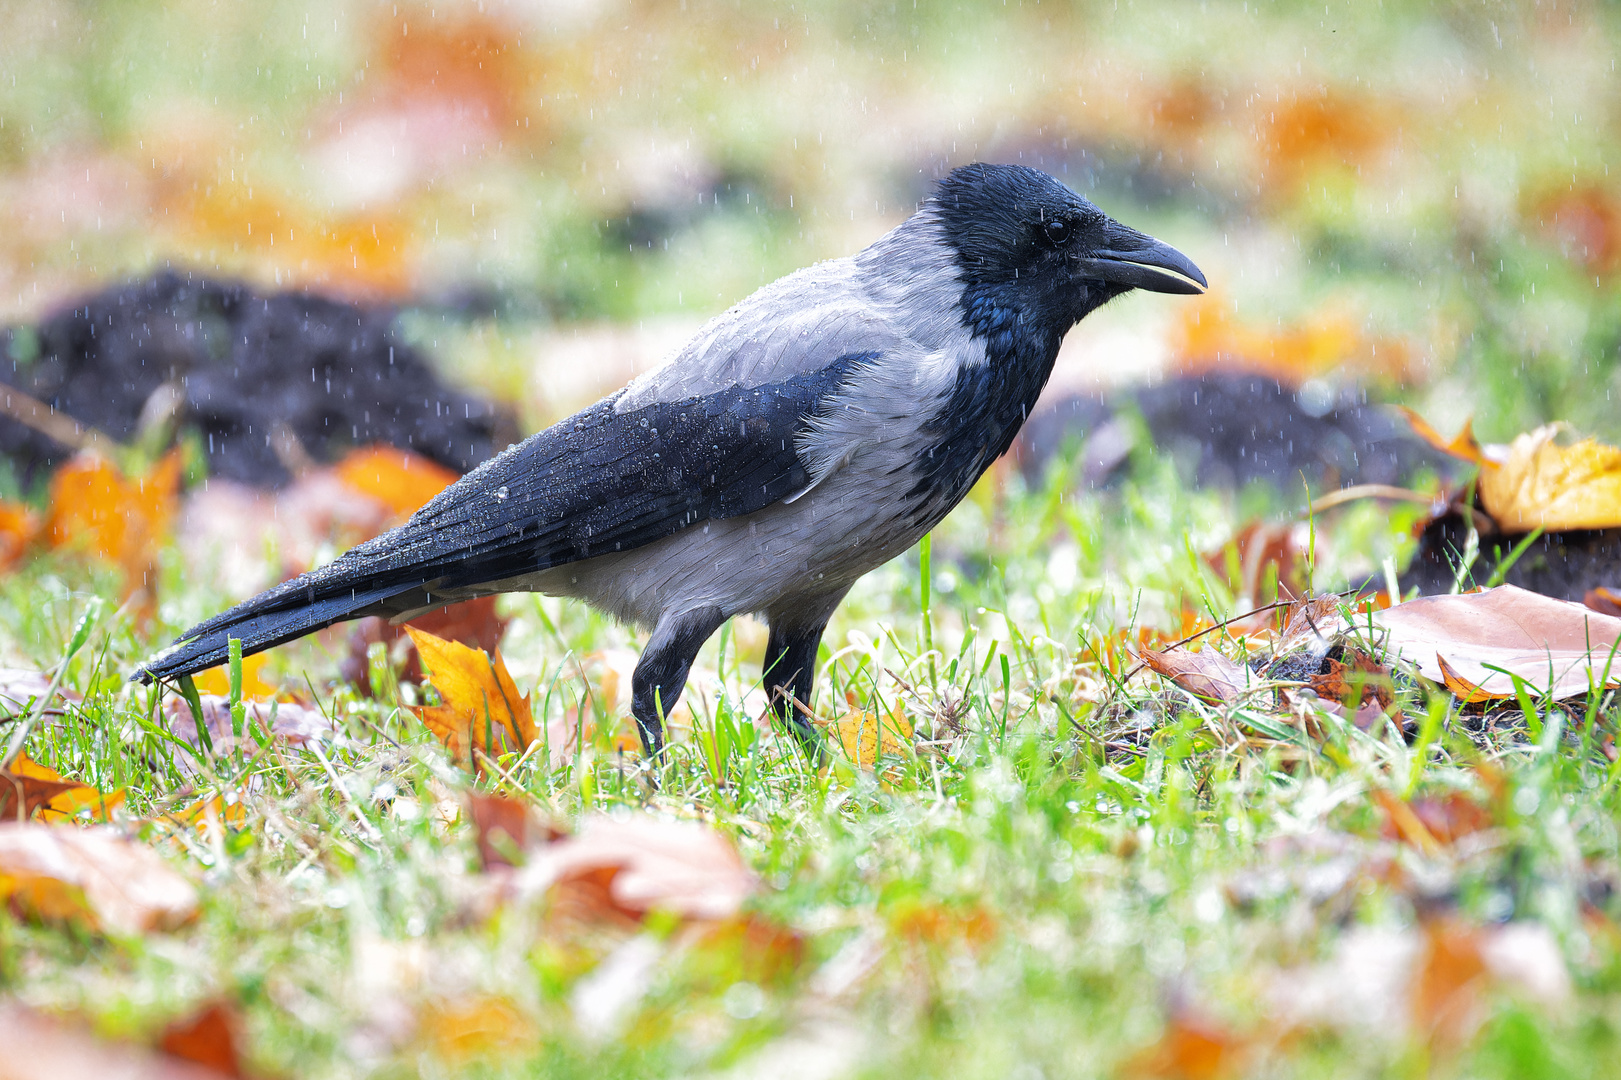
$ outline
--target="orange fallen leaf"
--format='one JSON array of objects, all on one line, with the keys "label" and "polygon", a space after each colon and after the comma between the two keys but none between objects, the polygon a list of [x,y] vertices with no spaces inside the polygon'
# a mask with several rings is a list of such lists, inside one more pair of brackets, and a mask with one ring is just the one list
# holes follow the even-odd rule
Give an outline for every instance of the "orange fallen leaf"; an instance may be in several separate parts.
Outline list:
[{"label": "orange fallen leaf", "polygon": [[1181,646],[1162,651],[1144,649],[1141,655],[1143,662],[1153,670],[1196,697],[1212,704],[1228,704],[1238,701],[1252,681],[1249,670],[1209,646],[1196,652]]},{"label": "orange fallen leaf", "polygon": [[124,838],[118,831],[106,826],[80,827],[31,823],[0,823],[0,896],[14,908],[49,922],[79,922],[91,929],[126,935],[176,928],[194,917],[199,903],[196,889],[149,848]]},{"label": "orange fallen leaf", "polygon": [[1621,594],[1607,587],[1597,587],[1586,592],[1583,601],[1584,606],[1601,614],[1617,617],[1621,617]]},{"label": "orange fallen leaf", "polygon": [[36,1080],[47,1075],[52,1080],[218,1080],[226,1074],[136,1045],[99,1039],[87,1028],[58,1020],[15,1004],[0,1005],[0,1080]]},{"label": "orange fallen leaf", "polygon": [[1121,1071],[1123,1076],[1154,1080],[1219,1080],[1240,1075],[1252,1052],[1249,1040],[1211,1021],[1179,1013],[1173,1015],[1159,1041],[1128,1059]]},{"label": "orange fallen leaf", "polygon": [[1484,449],[1476,440],[1472,431],[1472,420],[1466,420],[1457,435],[1449,440],[1440,435],[1425,419],[1412,409],[1404,406],[1395,406],[1396,411],[1405,418],[1416,435],[1438,452],[1478,464],[1486,460]]},{"label": "orange fallen leaf", "polygon": [[1453,1048],[1463,1043],[1478,1027],[1485,1014],[1484,995],[1490,984],[1490,973],[1482,949],[1486,935],[1481,928],[1448,920],[1437,920],[1425,924],[1425,946],[1412,987],[1412,1005],[1416,1024],[1443,1048]]},{"label": "orange fallen leaf", "polygon": [[178,448],[169,452],[143,477],[126,477],[115,465],[96,454],[80,453],[53,473],[50,486],[50,511],[43,531],[53,547],[82,550],[120,566],[125,574],[125,597],[143,593],[148,608],[152,608],[156,552],[167,537],[176,504],[180,473],[180,454]]},{"label": "orange fallen leaf", "polygon": [[9,765],[0,771],[0,821],[17,821],[30,819],[35,812],[73,791],[88,787],[82,783],[68,780],[50,768],[37,764],[20,751]]},{"label": "orange fallen leaf", "polygon": [[1493,823],[1490,812],[1462,792],[1455,791],[1439,797],[1420,797],[1410,801],[1402,800],[1390,792],[1381,789],[1374,792],[1374,798],[1388,817],[1383,833],[1389,838],[1405,840],[1413,846],[1432,853],[1437,846],[1449,846],[1465,836],[1490,828]]},{"label": "orange fallen leaf", "polygon": [[481,649],[475,649],[408,626],[407,630],[442,701],[443,705],[415,707],[416,714],[459,760],[470,758],[473,747],[491,756],[512,751],[523,751],[538,738],[528,696],[521,697],[497,649],[493,657]]},{"label": "orange fallen leaf", "polygon": [[0,501],[0,571],[9,569],[19,561],[23,553],[40,532],[40,519],[30,508],[22,504]]},{"label": "orange fallen leaf", "polygon": [[245,805],[238,797],[221,794],[199,800],[184,808],[173,811],[165,816],[167,820],[186,826],[206,837],[213,832],[226,828],[242,830],[247,824],[247,810]]},{"label": "orange fallen leaf", "polygon": [[1579,604],[1557,600],[1507,584],[1477,593],[1419,598],[1369,615],[1374,625],[1386,631],[1385,647],[1403,657],[1428,678],[1447,685],[1467,701],[1516,696],[1511,672],[1520,677],[1536,693],[1550,693],[1556,700],[1588,692],[1590,685],[1621,685],[1621,655],[1611,658],[1621,639],[1621,620],[1594,612]]},{"label": "orange fallen leaf", "polygon": [[237,1033],[240,1021],[234,1009],[224,1002],[215,1001],[207,1004],[193,1014],[169,1025],[158,1039],[158,1047],[171,1057],[203,1066],[224,1076],[244,1078]]},{"label": "orange fallen leaf", "polygon": [[977,949],[989,943],[997,934],[998,922],[994,915],[979,904],[953,905],[934,903],[916,899],[908,899],[894,905],[889,914],[890,925],[897,935],[908,940],[941,947],[964,946]]},{"label": "orange fallen leaf", "polygon": [[375,445],[352,450],[333,467],[336,476],[349,487],[380,501],[401,519],[407,517],[460,477],[458,473],[426,458],[392,446]]}]

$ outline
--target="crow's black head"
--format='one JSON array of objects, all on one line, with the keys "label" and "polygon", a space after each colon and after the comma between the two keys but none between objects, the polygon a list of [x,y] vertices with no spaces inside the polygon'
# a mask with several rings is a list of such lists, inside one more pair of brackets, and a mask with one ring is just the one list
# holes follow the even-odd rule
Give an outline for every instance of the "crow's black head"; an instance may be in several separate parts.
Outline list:
[{"label": "crow's black head", "polygon": [[941,181],[931,203],[945,239],[953,247],[964,282],[964,317],[979,330],[990,330],[986,321],[1016,317],[1030,332],[1060,336],[1090,311],[1133,288],[1190,295],[1202,292],[1207,281],[1197,267],[1177,250],[1110,219],[1099,209],[1049,175],[1026,166],[975,164],[956,169]]}]

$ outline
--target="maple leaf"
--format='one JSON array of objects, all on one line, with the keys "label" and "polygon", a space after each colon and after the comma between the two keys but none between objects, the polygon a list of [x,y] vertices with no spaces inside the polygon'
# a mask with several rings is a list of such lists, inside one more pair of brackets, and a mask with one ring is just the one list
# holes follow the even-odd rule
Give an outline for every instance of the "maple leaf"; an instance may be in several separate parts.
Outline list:
[{"label": "maple leaf", "polygon": [[1199,699],[1214,704],[1230,704],[1240,700],[1246,687],[1253,681],[1249,670],[1210,646],[1195,652],[1181,646],[1161,651],[1143,648],[1140,658],[1147,666]]},{"label": "maple leaf", "polygon": [[475,649],[408,626],[407,630],[443,704],[436,706],[421,706],[413,709],[427,728],[443,741],[457,759],[469,759],[473,748],[491,756],[511,751],[522,751],[535,741],[537,734],[528,696],[521,697],[497,649],[492,657],[482,649]]},{"label": "maple leaf", "polygon": [[1386,648],[1402,656],[1428,678],[1445,685],[1466,702],[1517,696],[1513,676],[1517,675],[1537,693],[1547,692],[1557,700],[1585,693],[1593,686],[1621,684],[1621,656],[1613,656],[1621,639],[1621,620],[1591,611],[1582,605],[1554,599],[1509,585],[1476,593],[1418,598],[1371,614],[1372,623],[1386,631]]},{"label": "maple leaf", "polygon": [[852,691],[847,696],[848,711],[838,717],[820,722],[825,732],[857,768],[873,770],[881,757],[906,757],[910,755],[914,731],[912,723],[902,707],[898,705],[885,717],[859,707]]},{"label": "maple leaf", "polygon": [[167,865],[153,850],[129,840],[108,826],[79,827],[33,823],[0,823],[0,897],[18,909],[47,921],[81,923],[90,929],[125,935],[175,928],[195,917],[198,905],[197,889]]}]

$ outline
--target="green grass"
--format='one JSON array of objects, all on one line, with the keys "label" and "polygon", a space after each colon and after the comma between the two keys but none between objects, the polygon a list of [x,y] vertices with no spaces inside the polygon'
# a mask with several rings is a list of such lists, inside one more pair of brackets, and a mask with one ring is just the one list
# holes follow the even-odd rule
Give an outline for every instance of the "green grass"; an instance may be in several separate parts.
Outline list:
[{"label": "green grass", "polygon": [[[1606,700],[1588,729],[1583,713],[1546,709],[1495,727],[1412,685],[1403,703],[1411,716],[1433,718],[1418,741],[1337,727],[1302,746],[1219,743],[1213,732],[1240,731],[1216,710],[1142,677],[1121,688],[1084,659],[1083,642],[1194,605],[1224,615],[1231,600],[1190,554],[1234,524],[1238,500],[1185,491],[1167,470],[1148,467],[1120,491],[1075,499],[1059,474],[1042,490],[980,491],[932,537],[928,624],[921,610],[917,551],[871,575],[837,617],[826,641],[820,706],[849,691],[865,706],[904,707],[919,727],[919,745],[875,776],[838,759],[820,776],[782,735],[755,735],[740,704],[759,678],[757,632],[719,634],[699,660],[694,729],[655,771],[598,743],[554,770],[543,753],[501,763],[524,793],[560,821],[631,810],[709,821],[733,839],[765,885],[752,908],[803,942],[800,961],[772,967],[733,940],[701,942],[657,917],[641,930],[657,959],[648,988],[607,1039],[582,1034],[571,1005],[583,981],[631,932],[547,930],[543,903],[482,912],[472,831],[456,810],[472,787],[499,787],[456,768],[408,712],[327,681],[334,666],[313,646],[293,650],[284,668],[306,668],[341,735],[318,755],[293,748],[201,765],[168,737],[150,692],[121,678],[163,632],[138,633],[108,604],[64,677],[86,700],[28,734],[28,754],[78,779],[129,790],[129,810],[142,817],[173,807],[179,792],[243,791],[246,820],[222,837],[129,823],[205,889],[201,919],[181,932],[111,941],[0,914],[0,993],[41,1007],[88,1014],[105,1033],[147,1036],[206,1000],[224,997],[243,1011],[250,1060],[267,1075],[695,1076],[784,1053],[849,1076],[1116,1076],[1178,1016],[1195,1015],[1259,1046],[1235,1076],[1606,1076],[1618,1048],[1617,771],[1596,747],[1617,718]],[[1480,1030],[1459,1049],[1431,1052],[1421,1037],[1320,1024],[1285,1030],[1276,988],[1359,929],[1407,933],[1445,917],[1483,926],[1524,919],[1550,928],[1576,989],[1557,1009],[1502,988],[1486,995]],[[518,596],[505,651],[539,718],[558,718],[585,693],[574,661],[636,638],[577,605]],[[117,582],[76,562],[27,565],[0,584],[9,660],[50,667],[78,622]],[[1384,838],[1372,793],[1487,796],[1477,762],[1501,768],[1500,819],[1487,844],[1454,846],[1431,858]],[[470,1061],[441,1055],[410,1018],[500,997],[525,1019],[523,1040]],[[1401,523],[1358,512],[1322,527],[1335,542],[1317,570],[1320,587],[1401,548]],[[181,565],[167,565],[166,632],[195,614]]]}]

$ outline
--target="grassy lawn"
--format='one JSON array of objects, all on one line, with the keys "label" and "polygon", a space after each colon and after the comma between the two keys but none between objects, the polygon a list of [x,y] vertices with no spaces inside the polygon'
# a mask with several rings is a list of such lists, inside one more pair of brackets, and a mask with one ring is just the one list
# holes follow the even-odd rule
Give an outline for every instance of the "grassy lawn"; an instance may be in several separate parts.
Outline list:
[{"label": "grassy lawn", "polygon": [[[263,1075],[673,1075],[1164,1076],[1607,1076],[1617,1048],[1616,770],[1597,744],[1616,724],[1610,701],[1490,717],[1405,681],[1398,696],[1419,737],[1330,723],[1293,742],[1270,738],[1149,675],[1121,684],[1107,643],[1165,621],[1186,602],[1223,616],[1231,600],[1189,551],[1233,524],[1234,499],[1184,491],[1166,471],[1144,468],[1122,489],[1075,498],[1061,469],[1044,491],[988,483],[932,537],[926,613],[918,551],[872,575],[839,614],[823,648],[822,713],[867,710],[895,728],[875,768],[851,738],[820,772],[786,738],[756,726],[761,630],[745,622],[723,631],[701,657],[686,726],[659,767],[615,747],[609,727],[572,753],[505,754],[478,776],[454,763],[389,689],[380,701],[332,681],[332,656],[306,644],[275,663],[307,674],[337,733],[329,743],[207,758],[173,739],[151,692],[122,684],[133,662],[164,637],[98,601],[117,587],[74,562],[35,562],[4,578],[0,617],[19,654],[48,669],[87,612],[96,620],[63,681],[85,700],[33,728],[26,753],[69,776],[127,791],[124,824],[202,886],[201,917],[175,932],[111,938],[0,914],[0,986],[23,1003],[91,1017],[100,1032],[144,1039],[213,1000],[239,1011],[251,1067]],[[467,800],[474,790],[514,795],[566,829],[600,815],[704,821],[730,840],[759,880],[740,913],[715,922],[657,909],[636,919],[550,891],[502,892],[503,873],[482,871]],[[515,596],[504,650],[541,723],[565,731],[586,694],[613,695],[606,661],[636,639],[577,605]],[[1325,532],[1343,539],[1313,572],[1336,582],[1402,544],[1401,524],[1358,510]],[[196,613],[183,565],[166,557],[164,621],[177,630]],[[224,792],[223,828],[163,815]],[[1427,844],[1402,831],[1398,803],[1431,815]],[[1484,820],[1447,834],[1465,802]]]}]

